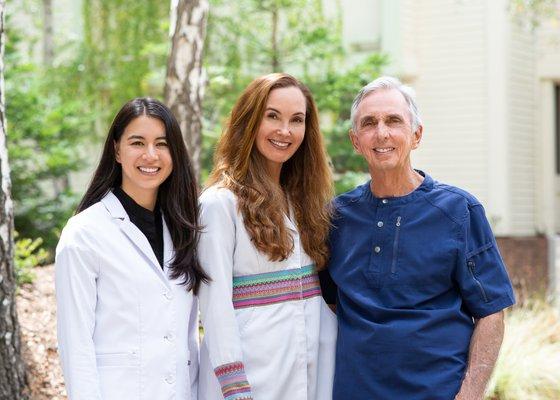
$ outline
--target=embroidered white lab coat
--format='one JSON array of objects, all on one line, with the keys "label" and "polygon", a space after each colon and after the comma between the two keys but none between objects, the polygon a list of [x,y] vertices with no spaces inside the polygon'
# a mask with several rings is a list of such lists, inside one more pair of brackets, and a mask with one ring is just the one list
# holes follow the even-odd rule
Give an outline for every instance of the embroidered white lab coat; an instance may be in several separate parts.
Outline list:
[{"label": "embroidered white lab coat", "polygon": [[56,285],[59,351],[69,400],[197,400],[198,354],[198,323],[196,298],[178,282],[170,279],[168,266],[174,254],[172,241],[167,227],[163,221],[164,261],[165,273],[161,268],[147,239],[131,221],[116,196],[110,191],[102,200],[70,219],[63,231],[56,252]]},{"label": "embroidered white lab coat", "polygon": [[[242,215],[238,212],[236,196],[226,188],[209,187],[201,196],[201,223],[204,228],[199,245],[199,255],[203,267],[213,280],[208,284],[202,285],[199,295],[201,315],[205,332],[201,348],[199,392],[202,399],[209,400],[246,398],[250,395],[256,400],[330,400],[332,396],[337,319],[321,297],[317,279],[314,295],[284,301],[271,299],[265,295],[275,292],[274,284],[261,283],[262,295],[244,302],[242,288],[237,302],[232,300],[235,295],[232,280],[251,281],[253,276],[282,276],[289,272],[297,273],[299,268],[310,266],[313,262],[303,249],[299,234],[293,222],[286,215],[285,222],[294,240],[294,250],[287,260],[276,262],[271,261],[253,245],[244,224]],[[233,389],[229,397],[227,391],[240,382],[234,375],[218,380],[214,372],[233,363],[244,366],[244,371],[239,371],[242,379],[246,378],[250,387],[250,394],[242,388],[237,393]],[[264,305],[255,304],[262,300]]]}]

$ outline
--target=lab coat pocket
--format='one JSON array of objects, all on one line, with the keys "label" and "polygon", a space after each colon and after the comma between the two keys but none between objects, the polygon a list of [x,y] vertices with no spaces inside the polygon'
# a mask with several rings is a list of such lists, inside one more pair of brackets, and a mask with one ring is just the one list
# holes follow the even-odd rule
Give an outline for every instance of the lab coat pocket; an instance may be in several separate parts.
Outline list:
[{"label": "lab coat pocket", "polygon": [[140,364],[137,352],[126,352],[122,353],[102,353],[96,355],[97,365],[101,392],[103,400],[135,400],[140,398]]}]

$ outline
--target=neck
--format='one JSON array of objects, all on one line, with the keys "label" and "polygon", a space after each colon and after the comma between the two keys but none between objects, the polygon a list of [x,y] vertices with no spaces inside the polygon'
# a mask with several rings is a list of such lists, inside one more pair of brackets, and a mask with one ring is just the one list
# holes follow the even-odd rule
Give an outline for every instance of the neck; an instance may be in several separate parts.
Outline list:
[{"label": "neck", "polygon": [[281,173],[282,165],[281,163],[276,163],[268,162],[268,172],[273,182],[277,184],[278,185],[280,185],[280,177]]},{"label": "neck", "polygon": [[424,177],[410,167],[405,173],[401,172],[397,173],[390,171],[370,171],[370,175],[372,179],[370,186],[371,191],[375,197],[400,197],[410,193],[420,186],[424,179]]},{"label": "neck", "polygon": [[121,186],[122,190],[129,196],[139,205],[144,208],[152,211],[154,210],[157,198],[157,189],[153,190],[139,190],[135,188],[131,188],[123,182]]}]

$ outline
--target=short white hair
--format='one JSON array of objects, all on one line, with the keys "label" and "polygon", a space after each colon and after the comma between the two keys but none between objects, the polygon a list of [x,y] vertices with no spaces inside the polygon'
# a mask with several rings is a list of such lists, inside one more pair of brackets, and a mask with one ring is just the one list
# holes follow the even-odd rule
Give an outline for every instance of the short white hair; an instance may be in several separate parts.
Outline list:
[{"label": "short white hair", "polygon": [[411,120],[412,129],[414,133],[422,123],[419,111],[415,99],[415,92],[411,87],[404,85],[401,81],[396,78],[388,76],[383,76],[374,80],[363,87],[354,99],[351,109],[351,116],[352,128],[354,132],[357,132],[357,110],[364,98],[373,93],[382,90],[396,89],[402,94],[405,99],[408,106]]}]

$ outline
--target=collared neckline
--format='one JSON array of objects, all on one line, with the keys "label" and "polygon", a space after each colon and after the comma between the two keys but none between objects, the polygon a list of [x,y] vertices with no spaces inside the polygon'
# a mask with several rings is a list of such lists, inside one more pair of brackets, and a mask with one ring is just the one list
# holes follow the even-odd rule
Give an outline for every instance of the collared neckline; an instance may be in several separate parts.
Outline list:
[{"label": "collared neckline", "polygon": [[405,204],[432,190],[434,185],[433,179],[426,173],[420,170],[414,170],[424,177],[424,179],[418,187],[410,193],[403,196],[393,197],[376,197],[371,190],[371,179],[362,186],[362,199],[375,204],[380,204],[388,206],[392,205]]},{"label": "collared neckline", "polygon": [[112,189],[114,194],[122,204],[125,210],[129,215],[129,212],[133,213],[135,217],[147,223],[154,224],[155,222],[155,218],[159,216],[159,199],[157,200],[153,211],[150,210],[143,207],[136,202],[120,187],[116,187]]}]

